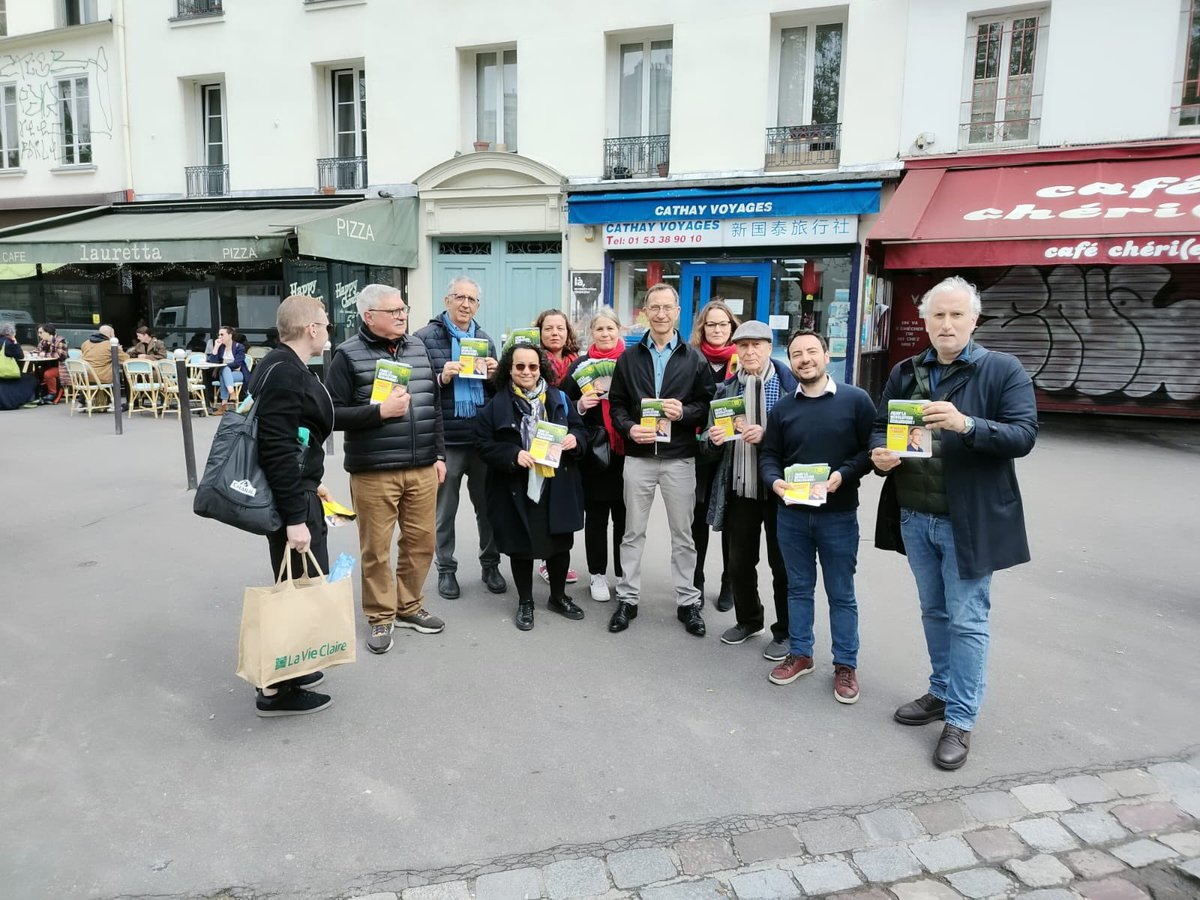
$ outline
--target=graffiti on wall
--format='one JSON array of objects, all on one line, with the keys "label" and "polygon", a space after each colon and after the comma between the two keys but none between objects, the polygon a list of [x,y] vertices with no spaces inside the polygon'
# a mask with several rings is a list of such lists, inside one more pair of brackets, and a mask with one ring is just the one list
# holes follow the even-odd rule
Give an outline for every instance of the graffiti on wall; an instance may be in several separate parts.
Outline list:
[{"label": "graffiti on wall", "polygon": [[105,49],[101,46],[92,55],[76,56],[62,50],[34,50],[17,54],[0,52],[0,83],[15,83],[17,88],[19,145],[22,160],[62,161],[62,140],[63,110],[60,101],[60,82],[87,76],[89,85],[88,114],[92,141],[112,137],[114,126],[108,74],[109,62]]},{"label": "graffiti on wall", "polygon": [[1015,354],[1030,373],[1037,387],[1049,393],[1073,392],[1092,398],[1143,400],[1152,398],[1182,402],[1200,399],[1200,366],[1195,366],[1196,338],[1200,333],[1200,276],[1189,277],[1160,266],[1127,265],[1102,268],[1065,266],[1048,269],[1013,267],[981,291],[982,314],[976,336],[985,347]]}]

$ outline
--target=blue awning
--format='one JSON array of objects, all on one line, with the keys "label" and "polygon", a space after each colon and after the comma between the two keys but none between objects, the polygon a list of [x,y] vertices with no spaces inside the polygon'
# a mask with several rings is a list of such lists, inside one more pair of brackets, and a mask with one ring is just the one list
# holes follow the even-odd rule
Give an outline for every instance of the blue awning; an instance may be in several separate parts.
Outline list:
[{"label": "blue awning", "polygon": [[594,225],[616,222],[666,221],[703,218],[716,219],[869,214],[879,212],[881,181],[820,183],[796,187],[752,187],[732,189],[695,188],[658,191],[570,195],[568,201],[568,220],[570,224]]}]

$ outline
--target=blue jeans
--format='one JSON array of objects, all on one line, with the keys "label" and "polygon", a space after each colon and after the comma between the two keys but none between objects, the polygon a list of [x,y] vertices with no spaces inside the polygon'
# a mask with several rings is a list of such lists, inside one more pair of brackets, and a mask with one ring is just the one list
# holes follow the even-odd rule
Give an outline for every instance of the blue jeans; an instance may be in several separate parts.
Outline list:
[{"label": "blue jeans", "polygon": [[802,507],[780,506],[777,513],[777,536],[786,566],[790,649],[792,655],[809,657],[813,655],[814,598],[816,583],[816,564],[819,557],[825,591],[828,600],[834,664],[856,667],[859,646],[857,606],[854,585],[859,537],[857,511],[823,513],[810,511]]},{"label": "blue jeans", "polygon": [[220,382],[219,395],[222,401],[228,400],[232,392],[233,385],[237,383],[242,383],[244,377],[242,372],[233,370],[227,366],[220,370],[219,379]]},{"label": "blue jeans", "polygon": [[932,671],[928,693],[946,702],[945,723],[970,731],[974,726],[985,690],[987,653],[989,644],[990,574],[976,579],[961,579],[959,575],[952,524],[948,517],[927,514],[904,508],[901,512],[901,530],[908,561],[916,581],[922,613],[922,620]]}]

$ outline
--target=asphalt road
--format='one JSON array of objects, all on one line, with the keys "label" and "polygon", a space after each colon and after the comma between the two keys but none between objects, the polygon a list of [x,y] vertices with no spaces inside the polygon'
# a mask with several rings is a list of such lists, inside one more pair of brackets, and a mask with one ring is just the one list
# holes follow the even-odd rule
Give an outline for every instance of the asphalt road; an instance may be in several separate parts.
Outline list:
[{"label": "asphalt road", "polygon": [[[895,726],[891,710],[924,691],[927,668],[913,585],[903,558],[871,548],[878,479],[865,485],[859,573],[862,701],[850,708],[833,702],[826,616],[819,604],[817,671],[786,688],[768,684],[763,636],[737,648],[718,643],[733,614],[709,612],[709,637],[691,638],[674,619],[661,508],[652,522],[641,615],[624,635],[606,633],[610,605],[592,603],[583,583],[573,591],[588,617],[575,624],[539,610],[534,632],[521,634],[510,624],[516,597],[488,595],[479,580],[469,505],[459,518],[461,600],[441,601],[430,582],[429,608],[449,622],[442,635],[397,634],[395,650],[330,672],[334,707],[318,716],[266,721],[253,716],[253,690],[233,675],[242,588],[270,581],[265,542],[191,515],[176,419],[127,421],[124,436],[114,436],[111,417],[69,417],[62,407],[2,414],[4,493],[0,635],[0,894],[21,898],[205,894],[236,884],[294,896],[329,895],[376,882],[369,873],[422,870],[737,816],[809,811],[1016,775],[1173,754],[1200,743],[1200,613],[1195,522],[1200,503],[1200,428],[1143,421],[1056,419],[1046,425],[1033,455],[1019,464],[1035,561],[994,578],[991,680],[968,766],[956,773],[938,772],[928,761],[938,730]],[[355,531],[345,527],[332,535],[331,550],[355,552]],[[346,500],[347,480],[335,455],[326,480]],[[197,421],[198,441],[206,447],[215,423]],[[581,539],[572,560],[584,571]]]}]

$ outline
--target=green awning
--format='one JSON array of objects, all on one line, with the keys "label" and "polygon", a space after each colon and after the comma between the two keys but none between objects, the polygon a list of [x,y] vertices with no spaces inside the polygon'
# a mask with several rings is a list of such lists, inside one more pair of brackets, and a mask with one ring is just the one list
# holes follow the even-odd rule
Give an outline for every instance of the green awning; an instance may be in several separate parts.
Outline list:
[{"label": "green awning", "polygon": [[414,268],[418,265],[417,244],[418,200],[413,198],[373,199],[322,212],[296,224],[299,254],[375,266]]}]

